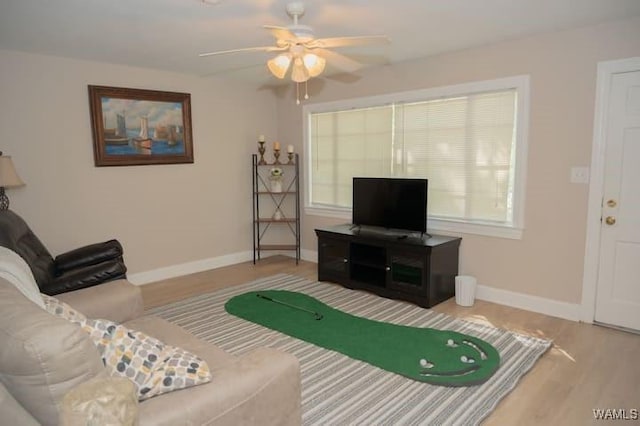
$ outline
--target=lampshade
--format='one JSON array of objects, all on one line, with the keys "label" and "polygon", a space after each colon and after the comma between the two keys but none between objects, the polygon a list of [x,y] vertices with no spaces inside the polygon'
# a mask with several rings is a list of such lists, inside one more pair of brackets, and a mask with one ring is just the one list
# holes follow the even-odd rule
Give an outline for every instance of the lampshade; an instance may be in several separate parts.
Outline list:
[{"label": "lampshade", "polygon": [[316,55],[312,53],[308,53],[304,55],[303,60],[304,64],[308,71],[310,77],[315,77],[319,75],[324,71],[326,63],[325,59]]},{"label": "lampshade", "polygon": [[281,54],[270,60],[267,63],[268,68],[274,76],[280,79],[283,79],[290,65],[291,59],[290,54]]},{"label": "lampshade", "polygon": [[21,180],[16,171],[14,165],[10,156],[3,156],[0,151],[0,187],[18,187],[26,184]]}]

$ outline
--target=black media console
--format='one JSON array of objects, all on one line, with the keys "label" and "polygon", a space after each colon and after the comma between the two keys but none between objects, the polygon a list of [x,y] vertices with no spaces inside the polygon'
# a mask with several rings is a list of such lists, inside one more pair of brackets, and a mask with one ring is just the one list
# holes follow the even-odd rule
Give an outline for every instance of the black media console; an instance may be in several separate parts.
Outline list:
[{"label": "black media console", "polygon": [[334,282],[353,289],[364,289],[385,297],[409,301],[424,307],[431,307],[453,296],[455,292],[455,277],[458,273],[458,254],[461,238],[435,235],[429,236],[418,233],[405,233],[363,228],[354,228],[349,224],[326,228],[315,229],[318,240],[318,280]]}]

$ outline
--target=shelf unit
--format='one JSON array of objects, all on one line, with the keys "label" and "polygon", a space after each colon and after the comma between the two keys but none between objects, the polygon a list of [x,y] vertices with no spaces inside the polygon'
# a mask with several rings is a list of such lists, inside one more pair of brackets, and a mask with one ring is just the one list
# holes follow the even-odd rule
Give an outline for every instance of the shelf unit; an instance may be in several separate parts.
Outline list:
[{"label": "shelf unit", "polygon": [[[253,218],[253,263],[261,259],[262,251],[294,251],[297,265],[301,256],[300,223],[300,197],[299,166],[299,155],[294,153],[292,165],[286,161],[279,164],[272,163],[259,164],[258,155],[252,154]],[[272,191],[269,176],[272,167],[278,167],[283,169],[282,191],[278,192]],[[268,231],[273,231],[277,226],[291,232],[278,236],[292,241],[283,243],[266,243]],[[278,211],[281,217],[277,218]]]}]

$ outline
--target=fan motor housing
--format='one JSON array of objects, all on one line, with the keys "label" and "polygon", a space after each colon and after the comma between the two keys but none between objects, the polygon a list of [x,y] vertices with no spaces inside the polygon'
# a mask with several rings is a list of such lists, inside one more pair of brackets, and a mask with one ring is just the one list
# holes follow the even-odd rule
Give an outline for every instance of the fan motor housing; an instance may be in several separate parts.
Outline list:
[{"label": "fan motor housing", "polygon": [[291,25],[286,28],[294,34],[295,34],[299,42],[306,42],[314,39],[313,31],[311,27],[305,25],[301,25]]}]

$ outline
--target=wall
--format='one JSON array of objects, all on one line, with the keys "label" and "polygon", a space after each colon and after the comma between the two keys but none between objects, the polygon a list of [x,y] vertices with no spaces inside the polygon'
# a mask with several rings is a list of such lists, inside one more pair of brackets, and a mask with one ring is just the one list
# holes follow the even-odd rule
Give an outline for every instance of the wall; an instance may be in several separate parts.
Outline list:
[{"label": "wall", "polygon": [[[240,84],[215,78],[204,78],[152,70],[6,51],[0,51],[0,150],[13,157],[18,172],[27,185],[21,188],[7,190],[13,210],[22,215],[54,255],[81,245],[116,237],[123,243],[129,272],[134,274],[195,261],[251,251],[251,155],[258,134],[276,135],[275,97],[269,92],[259,92]],[[92,139],[87,88],[89,84],[183,92],[191,93],[193,135],[195,164],[94,168]]]},{"label": "wall", "polygon": [[[461,250],[460,272],[477,276],[479,284],[502,290],[575,304],[580,303],[585,242],[588,186],[568,182],[571,166],[590,166],[597,62],[640,55],[640,18],[554,33],[445,54],[403,64],[362,71],[360,80],[345,85],[332,79],[312,80],[309,86],[311,102],[320,102],[434,87],[526,74],[531,75],[531,90],[529,148],[524,236],[520,241],[464,234]],[[294,143],[299,151],[303,150],[301,108],[296,106],[290,90],[278,99],[278,134],[284,144]],[[302,217],[303,249],[316,251],[314,228],[344,222],[344,220],[307,215]]]}]

